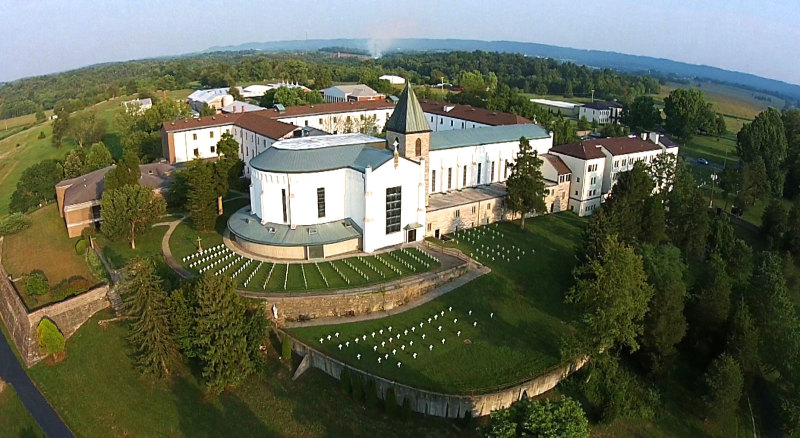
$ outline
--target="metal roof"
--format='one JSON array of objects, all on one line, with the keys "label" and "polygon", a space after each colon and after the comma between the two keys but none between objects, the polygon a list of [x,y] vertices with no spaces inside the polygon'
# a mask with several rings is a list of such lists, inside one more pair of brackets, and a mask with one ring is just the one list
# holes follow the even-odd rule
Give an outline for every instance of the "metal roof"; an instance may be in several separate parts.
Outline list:
[{"label": "metal roof", "polygon": [[541,126],[534,124],[522,124],[518,125],[509,125],[493,126],[465,129],[439,131],[431,133],[430,142],[430,151],[470,146],[490,144],[506,142],[517,141],[522,137],[529,139],[534,139],[549,138],[549,133]]},{"label": "metal roof", "polygon": [[[278,142],[251,160],[249,164],[252,168],[267,172],[280,173],[303,173],[318,172],[343,168],[350,168],[363,173],[367,167],[376,168],[393,158],[393,153],[383,148],[385,141],[376,137],[377,142],[354,142],[347,144],[335,144],[326,146],[310,147],[299,147],[287,148]],[[303,140],[337,140],[335,136],[321,136],[301,139]],[[369,138],[373,137],[363,136]]]},{"label": "metal roof", "polygon": [[273,223],[261,224],[259,218],[251,213],[250,207],[246,206],[234,213],[228,220],[228,229],[238,238],[257,243],[278,246],[299,246],[329,244],[359,238],[362,234],[361,229],[350,219],[339,220],[320,224],[308,225],[299,225],[292,229],[290,225]]},{"label": "metal roof", "polygon": [[385,126],[385,130],[404,134],[424,132],[431,132],[430,126],[426,118],[423,110],[415,94],[411,88],[408,82],[397,103],[394,111]]}]

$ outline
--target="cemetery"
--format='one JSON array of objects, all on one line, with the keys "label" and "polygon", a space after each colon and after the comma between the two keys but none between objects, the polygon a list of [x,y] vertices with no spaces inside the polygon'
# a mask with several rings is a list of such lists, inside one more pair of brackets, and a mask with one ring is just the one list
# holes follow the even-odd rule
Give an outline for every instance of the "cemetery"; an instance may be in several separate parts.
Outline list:
[{"label": "cemetery", "polygon": [[527,224],[524,232],[514,223],[499,223],[455,232],[444,245],[455,247],[492,269],[491,273],[421,306],[382,319],[325,326],[289,328],[288,333],[312,348],[366,372],[417,388],[451,394],[464,394],[488,392],[534,377],[568,360],[560,355],[561,338],[572,331],[566,322],[569,311],[563,302],[575,261],[575,244],[583,229],[584,221],[571,213],[533,218]]},{"label": "cemetery", "polygon": [[220,243],[209,248],[197,251],[180,259],[181,263],[191,272],[198,275],[226,275],[232,278],[239,289],[250,291],[269,291],[273,292],[290,291],[334,290],[385,282],[408,276],[424,273],[438,267],[440,263],[437,257],[418,247],[403,248],[369,256],[361,255],[335,260],[316,261],[304,263],[269,262],[247,257],[233,251],[224,244]]}]

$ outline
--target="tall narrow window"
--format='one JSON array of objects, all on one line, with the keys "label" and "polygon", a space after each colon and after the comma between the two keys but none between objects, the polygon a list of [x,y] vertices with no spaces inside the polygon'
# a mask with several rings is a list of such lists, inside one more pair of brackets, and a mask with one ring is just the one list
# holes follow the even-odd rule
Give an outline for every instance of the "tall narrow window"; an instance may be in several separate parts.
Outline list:
[{"label": "tall narrow window", "polygon": [[286,189],[282,189],[282,198],[283,218],[283,222],[286,223],[288,222],[288,217],[287,212],[288,214],[287,208]]},{"label": "tall narrow window", "polygon": [[415,156],[418,157],[422,155],[422,144],[421,139],[418,138],[415,143]]},{"label": "tall narrow window", "polygon": [[210,133],[210,138],[214,138],[214,133],[212,130]]},{"label": "tall narrow window", "polygon": [[467,183],[467,165],[463,166],[463,173],[462,180],[463,178],[462,186],[465,187],[466,187]]},{"label": "tall narrow window", "polygon": [[447,189],[450,190],[452,186],[452,168],[448,168],[447,185]]},{"label": "tall narrow window", "polygon": [[494,182],[495,176],[495,163],[493,160],[491,163],[490,177],[490,181],[488,182]]},{"label": "tall narrow window", "polygon": [[436,172],[434,169],[431,173],[431,191],[432,193],[436,191]]},{"label": "tall narrow window", "polygon": [[481,183],[482,163],[478,163],[477,172],[477,184],[481,184]]},{"label": "tall narrow window", "polygon": [[505,160],[504,165],[505,163],[504,172],[503,178],[506,179],[508,178],[508,173],[509,165],[508,160]]},{"label": "tall narrow window", "polygon": [[388,234],[400,231],[401,225],[401,186],[389,188],[386,189],[386,234]]},{"label": "tall narrow window", "polygon": [[322,218],[326,216],[325,209],[325,189],[321,187],[317,189],[317,194],[318,214],[318,218]]}]

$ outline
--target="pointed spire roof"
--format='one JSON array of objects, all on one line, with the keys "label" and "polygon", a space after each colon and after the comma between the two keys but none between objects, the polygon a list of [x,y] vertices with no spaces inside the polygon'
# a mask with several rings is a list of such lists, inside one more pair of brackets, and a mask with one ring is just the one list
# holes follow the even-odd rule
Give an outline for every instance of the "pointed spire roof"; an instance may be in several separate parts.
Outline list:
[{"label": "pointed spire roof", "polygon": [[405,134],[425,132],[430,132],[431,130],[422,108],[415,94],[411,88],[410,83],[407,83],[405,88],[399,99],[394,111],[392,115],[385,125],[386,131],[390,131]]}]

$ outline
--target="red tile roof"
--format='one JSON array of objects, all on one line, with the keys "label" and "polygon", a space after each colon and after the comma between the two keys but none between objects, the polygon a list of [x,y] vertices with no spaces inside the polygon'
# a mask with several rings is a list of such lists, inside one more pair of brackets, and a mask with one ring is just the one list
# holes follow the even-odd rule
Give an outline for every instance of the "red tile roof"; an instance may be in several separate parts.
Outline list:
[{"label": "red tile roof", "polygon": [[201,117],[197,118],[180,120],[173,122],[163,122],[162,129],[167,132],[179,132],[181,131],[207,127],[231,125],[241,116],[247,113],[236,113],[234,114],[223,114],[212,116]]},{"label": "red tile roof", "polygon": [[259,112],[265,114],[272,118],[280,119],[280,118],[338,113],[352,111],[379,110],[385,109],[389,110],[394,108],[395,104],[386,100],[375,100],[373,101],[339,102],[297,106],[286,107],[284,112],[280,112],[276,109],[269,109]]},{"label": "red tile roof", "polygon": [[263,136],[276,140],[281,139],[290,133],[300,128],[292,124],[282,122],[271,118],[263,111],[251,112],[241,114],[235,124],[237,126]]},{"label": "red tile roof", "polygon": [[614,138],[609,138],[581,141],[583,142],[554,146],[550,151],[583,159],[593,159],[606,157],[600,148],[602,147],[609,151],[610,154],[616,156],[642,152],[662,150],[660,146],[650,141],[644,140],[638,137],[618,137]]},{"label": "red tile roof", "polygon": [[542,154],[542,158],[546,159],[555,169],[558,175],[571,174],[571,171],[567,165],[563,161],[560,157],[550,154]]},{"label": "red tile roof", "polygon": [[591,146],[588,141],[583,141],[585,142],[574,143],[555,146],[550,149],[550,153],[558,153],[570,156],[584,160],[604,158],[605,154],[601,151],[600,147],[593,144]]},{"label": "red tile roof", "polygon": [[422,99],[420,102],[424,112],[444,116],[461,119],[492,126],[503,125],[526,124],[533,123],[525,118],[514,114],[489,110],[468,105],[464,105],[433,101]]}]

